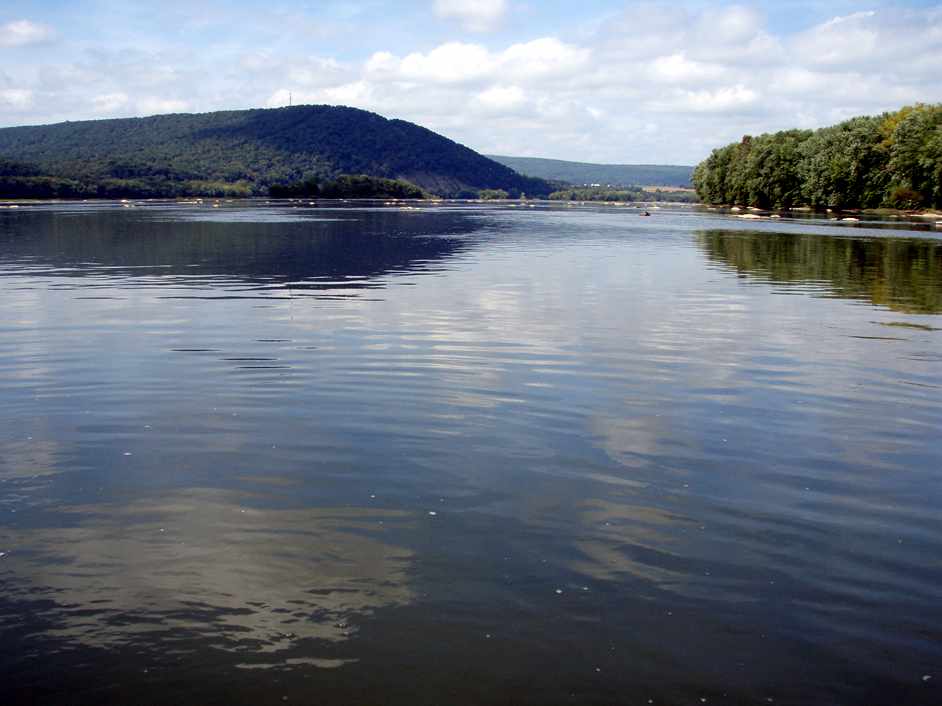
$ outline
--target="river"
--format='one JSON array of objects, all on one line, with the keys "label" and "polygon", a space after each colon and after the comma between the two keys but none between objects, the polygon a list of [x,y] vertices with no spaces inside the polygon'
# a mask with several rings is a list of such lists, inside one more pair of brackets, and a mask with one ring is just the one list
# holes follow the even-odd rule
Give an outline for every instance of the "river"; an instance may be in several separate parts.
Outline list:
[{"label": "river", "polygon": [[544,205],[294,206],[253,202],[228,204],[52,204],[0,210],[0,690],[4,704],[316,704],[939,704],[942,689],[942,239],[927,227],[814,220],[748,221],[705,211],[660,209],[645,219],[633,208]]}]

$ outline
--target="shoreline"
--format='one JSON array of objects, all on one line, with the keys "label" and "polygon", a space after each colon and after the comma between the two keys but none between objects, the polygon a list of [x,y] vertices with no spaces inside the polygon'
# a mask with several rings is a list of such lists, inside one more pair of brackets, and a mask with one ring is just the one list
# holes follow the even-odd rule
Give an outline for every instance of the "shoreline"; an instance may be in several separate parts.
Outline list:
[{"label": "shoreline", "polygon": [[822,216],[830,216],[839,220],[843,217],[866,216],[878,216],[890,218],[917,218],[929,221],[942,221],[942,213],[935,209],[926,209],[910,210],[886,208],[864,209],[817,209],[806,206],[795,207],[782,209],[749,207],[727,204],[703,204],[698,205],[712,211],[722,211],[737,215],[744,214],[754,214],[767,217],[774,215],[781,216],[799,214]]},{"label": "shoreline", "polygon": [[562,205],[573,204],[607,206],[646,206],[656,208],[666,206],[692,208],[699,207],[703,204],[678,201],[657,201],[653,200],[623,201],[567,200],[540,198],[513,199],[449,198],[445,197],[413,198],[370,197],[332,198],[312,197],[306,198],[290,197],[249,196],[245,197],[182,197],[178,198],[156,197],[124,198],[0,198],[0,208],[18,205],[105,203],[125,204],[156,203],[187,205],[222,204],[235,204],[253,202],[262,202],[278,204],[343,203],[382,203],[386,204],[409,203],[450,203],[508,205],[531,204]]},{"label": "shoreline", "polygon": [[688,210],[700,209],[746,220],[773,220],[804,217],[827,218],[831,221],[851,223],[860,221],[860,216],[904,220],[942,229],[942,213],[935,210],[865,209],[819,210],[808,207],[796,207],[788,209],[764,209],[731,205],[663,201],[612,201],[537,199],[459,199],[439,197],[421,198],[395,198],[373,197],[349,198],[283,198],[259,196],[242,197],[118,198],[0,199],[0,210],[15,209],[24,206],[67,204],[113,204],[130,208],[137,205],[162,204],[167,205],[219,207],[249,203],[277,206],[332,206],[346,204],[368,204],[390,206],[454,204],[501,205],[509,207],[530,206],[593,206],[644,209],[676,208]]}]

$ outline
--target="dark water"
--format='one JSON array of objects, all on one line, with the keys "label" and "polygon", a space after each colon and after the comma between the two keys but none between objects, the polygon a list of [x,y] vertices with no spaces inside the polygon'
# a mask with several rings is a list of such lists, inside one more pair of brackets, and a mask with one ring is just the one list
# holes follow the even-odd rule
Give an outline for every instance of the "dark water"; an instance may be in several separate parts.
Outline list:
[{"label": "dark water", "polygon": [[942,240],[923,230],[792,222],[749,223],[716,215],[660,211],[648,220],[627,209],[432,207],[421,209],[73,205],[0,210],[0,701],[4,704],[942,704]]}]

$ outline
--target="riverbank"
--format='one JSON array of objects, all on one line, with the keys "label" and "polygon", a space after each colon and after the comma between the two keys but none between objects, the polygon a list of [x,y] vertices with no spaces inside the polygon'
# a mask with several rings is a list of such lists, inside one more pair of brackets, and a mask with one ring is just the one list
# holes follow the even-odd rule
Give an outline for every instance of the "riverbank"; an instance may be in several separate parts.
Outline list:
[{"label": "riverbank", "polygon": [[830,220],[852,222],[870,218],[910,220],[917,222],[923,222],[942,227],[942,213],[935,209],[909,210],[881,208],[873,209],[828,209],[820,210],[805,206],[786,209],[764,209],[731,205],[705,205],[704,208],[709,211],[725,213],[741,218],[748,219],[803,217],[813,216],[826,217]]}]

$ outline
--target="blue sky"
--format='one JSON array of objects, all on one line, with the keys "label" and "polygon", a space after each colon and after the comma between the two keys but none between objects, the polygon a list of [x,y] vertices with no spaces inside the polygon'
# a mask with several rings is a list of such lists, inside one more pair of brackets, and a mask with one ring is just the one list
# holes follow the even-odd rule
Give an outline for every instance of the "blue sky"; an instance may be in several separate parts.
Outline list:
[{"label": "blue sky", "polygon": [[819,126],[857,114],[878,112],[916,101],[942,102],[942,2],[905,2],[662,2],[466,0],[271,2],[265,6],[237,0],[163,0],[160,4],[109,1],[22,0],[0,6],[0,125],[280,105],[288,100],[351,105],[418,122],[481,151],[609,162],[694,163],[715,146],[742,135],[795,126]]}]

